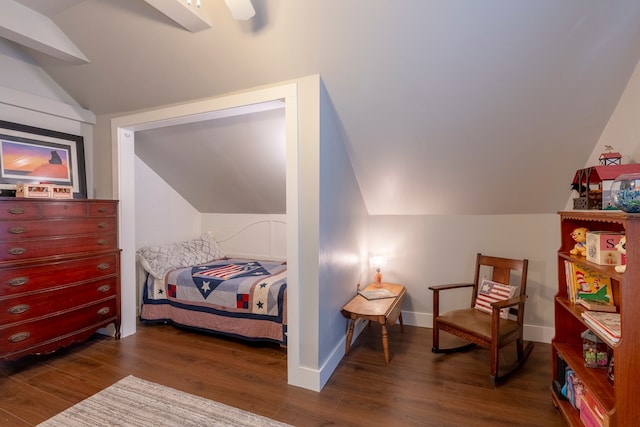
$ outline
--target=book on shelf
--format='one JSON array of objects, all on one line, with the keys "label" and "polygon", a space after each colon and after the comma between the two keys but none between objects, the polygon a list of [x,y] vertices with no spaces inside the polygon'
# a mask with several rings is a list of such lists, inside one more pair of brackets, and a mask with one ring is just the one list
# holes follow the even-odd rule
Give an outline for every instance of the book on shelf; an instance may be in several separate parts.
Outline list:
[{"label": "book on shelf", "polygon": [[361,295],[368,300],[372,300],[397,297],[397,295],[385,289],[367,289],[365,290],[359,290],[357,294]]},{"label": "book on shelf", "polygon": [[586,388],[581,398],[580,413],[580,419],[585,426],[609,426],[610,417],[608,413],[598,402],[594,397],[591,391],[587,388]]},{"label": "book on shelf", "polygon": [[565,259],[565,275],[566,279],[567,295],[569,299],[572,303],[577,303],[577,295],[575,275],[575,264],[571,261]]},{"label": "book on shelf", "polygon": [[565,269],[567,284],[567,293],[571,302],[576,303],[580,300],[593,301],[602,301],[613,306],[614,301],[613,297],[611,280],[609,276],[599,272],[589,267],[569,261],[565,261]]},{"label": "book on shelf", "polygon": [[612,346],[616,345],[619,341],[621,337],[620,313],[616,313],[589,311],[584,311],[581,315],[586,324],[603,339]]},{"label": "book on shelf", "polygon": [[588,310],[594,311],[609,312],[616,312],[617,310],[616,306],[607,302],[598,300],[587,300],[580,298],[578,301],[578,303],[585,307]]},{"label": "book on shelf", "polygon": [[566,284],[567,296],[571,302],[575,302],[575,295],[573,281],[573,263],[568,260],[564,260],[565,276]]}]

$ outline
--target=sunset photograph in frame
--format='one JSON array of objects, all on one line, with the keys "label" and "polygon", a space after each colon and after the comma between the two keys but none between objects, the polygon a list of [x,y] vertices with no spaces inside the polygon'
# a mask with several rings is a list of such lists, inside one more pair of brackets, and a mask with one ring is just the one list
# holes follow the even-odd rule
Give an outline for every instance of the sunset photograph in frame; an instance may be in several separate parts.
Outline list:
[{"label": "sunset photograph in frame", "polygon": [[73,187],[74,198],[86,198],[86,178],[84,160],[84,142],[81,136],[48,130],[4,121],[0,121],[0,188],[7,189],[15,189],[15,183],[49,183]]}]

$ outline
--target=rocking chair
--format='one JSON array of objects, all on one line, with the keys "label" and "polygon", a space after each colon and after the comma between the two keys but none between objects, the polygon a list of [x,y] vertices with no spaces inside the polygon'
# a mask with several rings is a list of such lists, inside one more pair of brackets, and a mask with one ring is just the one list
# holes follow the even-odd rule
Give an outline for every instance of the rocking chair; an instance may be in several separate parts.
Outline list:
[{"label": "rocking chair", "polygon": [[[490,350],[490,377],[493,383],[503,379],[522,366],[530,354],[534,346],[533,342],[529,342],[525,349],[523,338],[524,307],[527,296],[526,292],[528,259],[519,260],[487,256],[477,253],[474,283],[464,283],[432,286],[428,287],[433,293],[433,343],[432,352],[437,353],[450,353],[469,349],[476,345]],[[440,292],[447,290],[473,287],[470,307],[441,314],[439,308]],[[517,361],[499,376],[499,349],[515,341]],[[440,345],[440,331],[446,332],[470,342],[459,347],[442,349]],[[500,289],[509,288],[511,292],[515,291],[513,296],[500,300],[493,291],[493,287]],[[480,271],[491,271],[490,282],[480,281]],[[520,283],[511,283],[511,272],[519,273]],[[493,294],[489,295],[485,291],[490,288]],[[503,285],[518,286],[513,289]],[[485,289],[478,289],[481,285]],[[484,309],[480,304],[485,304]]]}]

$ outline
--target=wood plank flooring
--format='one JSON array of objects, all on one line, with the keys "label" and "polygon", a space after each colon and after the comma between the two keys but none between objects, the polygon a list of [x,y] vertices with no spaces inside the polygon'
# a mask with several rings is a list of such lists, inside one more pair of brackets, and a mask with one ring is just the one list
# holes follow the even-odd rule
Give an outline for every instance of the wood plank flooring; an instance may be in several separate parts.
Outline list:
[{"label": "wood plank flooring", "polygon": [[384,365],[379,327],[373,325],[365,329],[320,393],[287,385],[286,352],[275,345],[249,345],[236,341],[188,331],[166,325],[140,326],[136,334],[118,341],[97,335],[89,341],[47,356],[30,356],[19,361],[0,363],[0,425],[14,427],[33,426],[128,375],[132,375],[298,426],[543,426],[548,427],[565,425],[550,399],[550,348],[548,344],[538,344],[523,369],[497,388],[491,385],[488,372],[489,352],[483,349],[449,355],[431,354],[431,329],[407,326],[403,333],[397,326],[389,330],[391,363]]}]

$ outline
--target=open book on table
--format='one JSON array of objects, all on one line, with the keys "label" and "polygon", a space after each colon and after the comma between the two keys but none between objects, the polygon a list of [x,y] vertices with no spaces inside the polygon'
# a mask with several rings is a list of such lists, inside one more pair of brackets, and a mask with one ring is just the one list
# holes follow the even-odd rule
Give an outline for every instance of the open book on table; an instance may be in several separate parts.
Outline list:
[{"label": "open book on table", "polygon": [[365,290],[358,290],[358,294],[369,300],[381,299],[388,298],[392,298],[397,296],[397,295],[385,289],[381,288],[377,288],[373,289],[370,288]]}]

